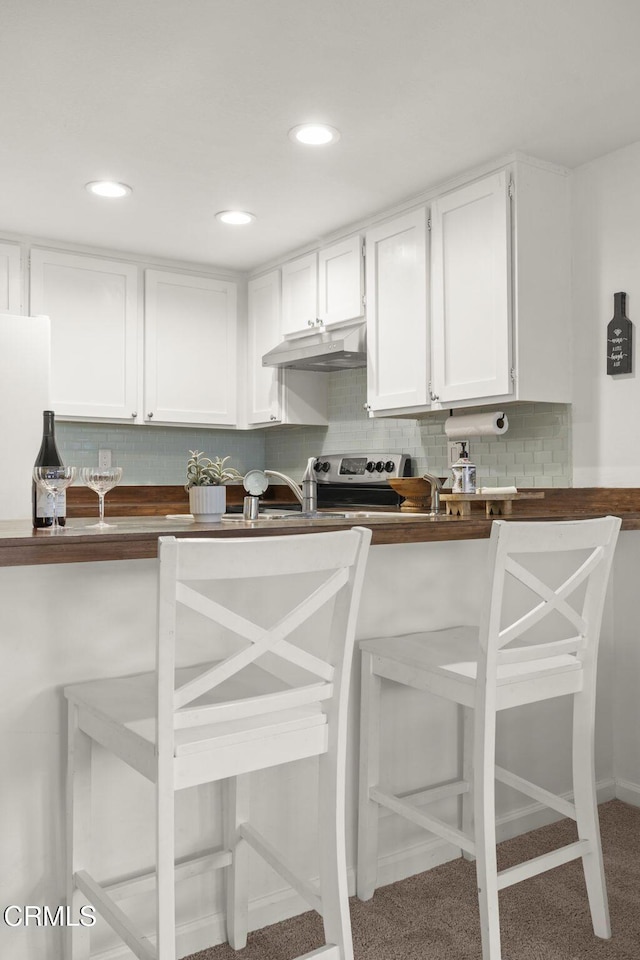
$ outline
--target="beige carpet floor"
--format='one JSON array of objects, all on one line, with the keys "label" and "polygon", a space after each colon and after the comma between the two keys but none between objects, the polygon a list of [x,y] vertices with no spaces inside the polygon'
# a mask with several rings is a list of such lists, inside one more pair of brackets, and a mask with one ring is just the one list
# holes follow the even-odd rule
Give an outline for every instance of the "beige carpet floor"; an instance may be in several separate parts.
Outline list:
[{"label": "beige carpet floor", "polygon": [[[604,941],[593,936],[580,861],[576,861],[516,885],[500,893],[501,925],[503,960],[640,960],[640,809],[615,800],[599,806],[613,934],[612,940]],[[473,863],[459,859],[419,875],[378,889],[372,900],[364,903],[353,897],[350,902],[356,960],[481,960],[480,936]],[[194,954],[187,960],[290,960],[323,945],[322,922],[314,911],[251,933],[246,948],[236,953],[225,943]],[[562,821],[505,842],[499,846],[499,865],[501,869],[576,839],[573,821]]]}]

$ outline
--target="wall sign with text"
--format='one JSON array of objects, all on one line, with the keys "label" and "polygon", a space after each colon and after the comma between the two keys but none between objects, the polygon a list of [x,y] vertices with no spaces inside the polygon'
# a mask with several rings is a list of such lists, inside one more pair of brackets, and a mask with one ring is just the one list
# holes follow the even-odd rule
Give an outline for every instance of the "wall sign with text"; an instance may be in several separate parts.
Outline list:
[{"label": "wall sign with text", "polygon": [[614,375],[632,372],[633,323],[626,317],[626,292],[619,292],[614,294],[614,315],[607,328],[607,375]]}]

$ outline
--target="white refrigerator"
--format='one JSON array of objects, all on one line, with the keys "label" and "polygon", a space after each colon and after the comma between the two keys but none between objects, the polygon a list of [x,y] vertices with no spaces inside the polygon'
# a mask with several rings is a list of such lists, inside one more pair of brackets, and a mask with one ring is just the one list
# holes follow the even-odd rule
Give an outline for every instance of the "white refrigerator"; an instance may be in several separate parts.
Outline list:
[{"label": "white refrigerator", "polygon": [[43,411],[50,408],[50,319],[45,316],[28,317],[24,316],[0,315],[0,521],[31,518],[32,472],[42,439]]}]

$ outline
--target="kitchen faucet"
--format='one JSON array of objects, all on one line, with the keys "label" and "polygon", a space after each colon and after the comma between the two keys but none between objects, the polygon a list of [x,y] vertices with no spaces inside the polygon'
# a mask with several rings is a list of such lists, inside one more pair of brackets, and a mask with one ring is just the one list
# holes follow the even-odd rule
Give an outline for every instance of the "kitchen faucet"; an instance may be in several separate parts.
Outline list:
[{"label": "kitchen faucet", "polygon": [[430,483],[431,487],[431,514],[438,514],[440,503],[440,491],[442,487],[442,481],[440,478],[428,473],[423,473],[422,478]]},{"label": "kitchen faucet", "polygon": [[290,477],[277,471],[267,469],[263,471],[266,476],[276,478],[285,482],[293,492],[301,505],[303,514],[315,516],[317,513],[317,482],[314,470],[314,465],[317,459],[314,457],[308,459],[307,465],[301,483],[301,487]]}]

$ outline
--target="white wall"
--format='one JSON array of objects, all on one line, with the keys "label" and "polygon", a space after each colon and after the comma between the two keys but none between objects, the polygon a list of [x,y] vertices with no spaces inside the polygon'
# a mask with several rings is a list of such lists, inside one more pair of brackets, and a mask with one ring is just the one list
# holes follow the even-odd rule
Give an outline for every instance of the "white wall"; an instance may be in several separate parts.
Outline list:
[{"label": "white wall", "polygon": [[[629,318],[634,322],[636,339],[640,332],[640,143],[636,143],[576,169],[573,174],[573,358],[574,362],[573,461],[575,486],[640,486],[640,384],[637,372],[616,377],[606,376],[606,328],[613,315],[613,294],[625,290]],[[634,360],[636,366],[638,354],[636,348]]]}]

